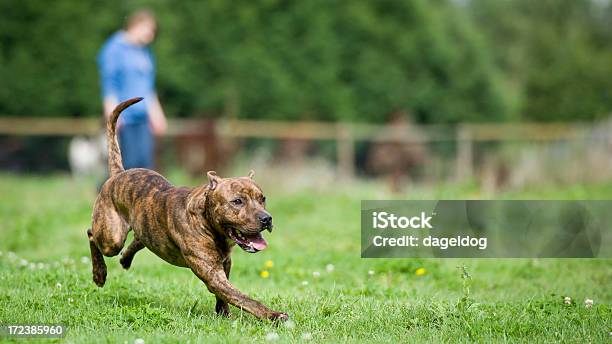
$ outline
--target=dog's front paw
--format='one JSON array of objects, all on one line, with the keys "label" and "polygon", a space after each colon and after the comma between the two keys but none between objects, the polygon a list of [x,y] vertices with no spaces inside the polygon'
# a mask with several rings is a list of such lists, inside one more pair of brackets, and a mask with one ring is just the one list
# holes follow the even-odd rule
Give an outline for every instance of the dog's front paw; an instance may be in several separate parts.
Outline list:
[{"label": "dog's front paw", "polygon": [[278,321],[283,322],[288,320],[288,314],[283,312],[273,312],[269,315],[268,319],[274,321]]},{"label": "dog's front paw", "polygon": [[215,305],[215,310],[217,315],[225,317],[229,317],[230,315],[229,305],[225,302],[221,300],[217,300],[216,307]]}]

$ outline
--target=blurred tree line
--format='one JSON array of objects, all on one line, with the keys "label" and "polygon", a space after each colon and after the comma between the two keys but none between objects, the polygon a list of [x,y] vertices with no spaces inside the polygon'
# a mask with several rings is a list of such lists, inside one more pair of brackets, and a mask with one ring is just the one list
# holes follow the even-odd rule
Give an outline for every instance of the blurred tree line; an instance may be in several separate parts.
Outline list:
[{"label": "blurred tree line", "polygon": [[420,123],[453,123],[461,121],[546,120],[588,120],[605,114],[612,105],[612,33],[611,29],[612,7],[605,0],[507,0],[421,0],[409,1],[387,0],[230,1],[218,0],[198,1],[142,0],[73,1],[0,0],[0,114],[31,116],[100,115],[101,108],[96,61],[97,52],[106,38],[123,25],[125,16],[134,9],[144,6],[154,9],[160,23],[159,36],[153,47],[157,58],[159,95],[170,116],[197,116],[272,119],[336,120],[385,122],[394,111],[407,111]]}]

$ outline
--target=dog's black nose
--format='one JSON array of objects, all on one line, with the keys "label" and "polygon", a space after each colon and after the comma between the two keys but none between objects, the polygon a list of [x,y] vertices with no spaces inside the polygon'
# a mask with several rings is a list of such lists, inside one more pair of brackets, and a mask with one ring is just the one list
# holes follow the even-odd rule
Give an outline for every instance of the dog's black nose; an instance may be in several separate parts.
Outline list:
[{"label": "dog's black nose", "polygon": [[268,214],[263,214],[259,216],[260,223],[262,224],[263,228],[264,227],[270,226],[272,223],[272,216]]}]

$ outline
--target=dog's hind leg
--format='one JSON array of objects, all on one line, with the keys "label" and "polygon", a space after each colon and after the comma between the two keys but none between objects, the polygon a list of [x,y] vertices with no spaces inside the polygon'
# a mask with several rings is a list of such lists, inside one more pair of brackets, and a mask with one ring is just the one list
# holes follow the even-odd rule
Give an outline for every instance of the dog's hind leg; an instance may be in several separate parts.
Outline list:
[{"label": "dog's hind leg", "polygon": [[92,233],[91,229],[88,229],[87,232],[91,252],[92,266],[93,280],[98,287],[103,287],[105,283],[107,274],[107,268],[102,254],[94,242]]},{"label": "dog's hind leg", "polygon": [[113,257],[120,253],[123,247],[129,231],[129,227],[127,223],[114,208],[112,202],[103,198],[99,198],[96,202],[93,214],[92,229],[93,240],[103,255],[107,257]]},{"label": "dog's hind leg", "polygon": [[133,241],[132,242],[128,247],[122,254],[122,256],[120,260],[120,263],[125,270],[129,269],[132,263],[135,254],[141,250],[145,247],[143,243],[136,238],[135,237]]},{"label": "dog's hind leg", "polygon": [[90,249],[92,254],[93,274],[93,281],[100,287],[104,286],[107,273],[106,265],[103,256],[111,257],[116,255],[120,252],[124,245],[129,229],[128,225],[114,208],[111,202],[102,197],[97,198],[92,218],[92,228],[88,231],[88,235],[90,243]]}]

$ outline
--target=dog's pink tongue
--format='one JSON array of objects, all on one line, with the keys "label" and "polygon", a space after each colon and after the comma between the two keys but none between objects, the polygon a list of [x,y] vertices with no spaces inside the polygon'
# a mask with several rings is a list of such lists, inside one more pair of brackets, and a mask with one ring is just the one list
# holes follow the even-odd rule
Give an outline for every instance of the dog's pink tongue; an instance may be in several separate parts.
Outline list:
[{"label": "dog's pink tongue", "polygon": [[253,239],[249,238],[252,246],[259,251],[264,250],[266,247],[267,249],[267,243],[263,237],[262,235],[259,235],[254,238]]}]

